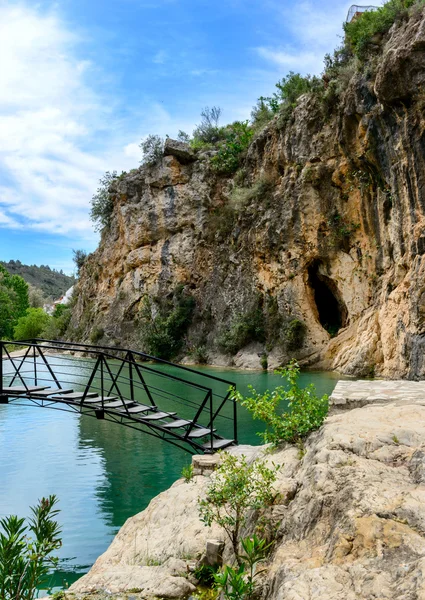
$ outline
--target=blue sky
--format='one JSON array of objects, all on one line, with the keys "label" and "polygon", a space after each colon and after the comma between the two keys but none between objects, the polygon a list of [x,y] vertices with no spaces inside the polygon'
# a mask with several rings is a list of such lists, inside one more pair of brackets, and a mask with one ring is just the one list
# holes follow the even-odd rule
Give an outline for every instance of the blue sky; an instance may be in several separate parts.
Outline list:
[{"label": "blue sky", "polygon": [[221,106],[223,123],[248,118],[257,98],[272,93],[275,82],[291,70],[303,73],[321,73],[324,55],[338,45],[349,2],[325,0],[320,3],[267,0],[72,0],[40,1],[0,0],[0,260],[18,259],[29,264],[46,264],[72,273],[72,248],[93,251],[99,241],[89,219],[90,200],[100,178],[106,170],[126,170],[137,167],[141,159],[140,141],[150,133],[175,136],[180,128],[191,133],[204,106]]}]

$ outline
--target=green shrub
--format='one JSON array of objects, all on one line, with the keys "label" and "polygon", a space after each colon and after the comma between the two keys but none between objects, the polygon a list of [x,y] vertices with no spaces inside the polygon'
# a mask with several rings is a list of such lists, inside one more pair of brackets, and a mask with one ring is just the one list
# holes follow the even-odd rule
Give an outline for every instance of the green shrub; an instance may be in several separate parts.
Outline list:
[{"label": "green shrub", "polygon": [[162,359],[169,359],[177,355],[183,344],[183,338],[192,320],[193,312],[195,308],[195,299],[184,291],[184,286],[178,286],[170,299],[158,298],[153,300],[146,296],[143,301],[140,313],[141,337],[142,343],[146,352]]},{"label": "green shrub", "polygon": [[284,339],[286,350],[290,351],[294,351],[300,349],[304,342],[306,331],[306,325],[301,321],[297,319],[292,319],[285,324],[284,329]]},{"label": "green shrub", "polygon": [[220,143],[218,153],[211,160],[212,167],[218,172],[224,174],[230,174],[235,172],[239,167],[241,160],[249,145],[253,134],[253,130],[247,121],[243,122],[237,121],[226,128],[224,141]]},{"label": "green shrub", "polygon": [[29,287],[23,278],[17,275],[11,275],[0,263],[0,339],[13,338],[13,331],[19,318],[25,315],[26,311],[29,307]]},{"label": "green shrub", "polygon": [[86,251],[80,249],[76,250],[73,249],[73,262],[75,263],[77,271],[77,275],[79,275],[81,269],[87,259],[87,252],[84,252]]},{"label": "green shrub", "polygon": [[[51,567],[58,565],[58,559],[51,557],[52,553],[60,548],[61,544],[59,526],[55,519],[59,511],[54,508],[58,499],[53,495],[47,498],[42,498],[37,506],[31,508],[32,515],[27,526],[24,519],[13,515],[0,520],[0,600],[34,600],[37,596],[37,590],[46,580]],[[33,537],[28,537],[30,532]]]},{"label": "green shrub", "polygon": [[211,477],[210,482],[205,499],[199,500],[199,512],[201,520],[209,528],[214,522],[223,528],[231,543],[238,565],[242,565],[242,559],[239,554],[240,535],[249,518],[249,511],[262,509],[273,504],[276,494],[273,488],[276,477],[277,468],[269,469],[263,461],[258,461],[248,464],[245,456],[238,457],[224,453],[221,462]]},{"label": "green shrub", "polygon": [[142,164],[152,166],[162,159],[164,150],[164,139],[157,135],[148,135],[146,139],[139,145],[143,153],[143,157]]},{"label": "green shrub", "polygon": [[218,347],[224,352],[228,354],[234,355],[242,348],[252,341],[265,342],[265,322],[263,312],[259,306],[244,314],[240,314],[236,315],[231,323],[219,336],[217,340]]},{"label": "green shrub", "polygon": [[206,345],[202,344],[201,345],[193,346],[190,350],[189,354],[196,364],[207,364],[209,359],[208,349],[207,349]]},{"label": "green shrub", "polygon": [[182,469],[182,476],[185,480],[186,483],[188,483],[192,480],[194,475],[193,470],[193,465],[191,464],[187,466],[184,466]]},{"label": "green shrub", "polygon": [[200,564],[202,565],[197,566],[193,573],[194,577],[198,580],[201,585],[205,586],[210,587],[214,584],[215,580],[214,576],[217,572],[217,566],[213,566],[204,564]]},{"label": "green shrub", "polygon": [[251,412],[254,418],[263,421],[267,427],[266,431],[258,434],[263,438],[264,442],[276,445],[281,442],[297,443],[309,433],[319,428],[322,424],[328,412],[328,396],[318,397],[314,385],[310,385],[304,388],[299,388],[298,381],[300,369],[297,363],[294,359],[283,369],[278,371],[287,382],[287,386],[279,386],[273,391],[268,390],[262,394],[258,393],[253,387],[249,386],[251,397],[244,397],[237,390],[233,394],[233,398],[239,402]]},{"label": "green shrub", "polygon": [[263,370],[267,370],[268,368],[268,359],[267,354],[262,354],[260,360],[260,365]]},{"label": "green shrub", "polygon": [[95,326],[92,330],[90,334],[90,340],[92,344],[95,344],[103,338],[105,334],[104,329],[100,327]]},{"label": "green shrub", "polygon": [[218,107],[214,106],[212,108],[206,107],[201,113],[201,120],[200,124],[196,126],[193,132],[193,141],[195,145],[191,147],[196,147],[196,144],[209,144],[214,145],[223,138],[224,133],[222,127],[219,127],[219,122],[222,110]]},{"label": "green shrub", "polygon": [[42,290],[33,286],[30,284],[28,284],[28,294],[29,306],[32,308],[42,308],[46,302],[46,298],[44,295]]},{"label": "green shrub", "polygon": [[344,24],[346,40],[352,52],[358,57],[363,60],[366,58],[368,46],[373,40],[374,36],[387,33],[395,21],[407,17],[409,8],[419,2],[416,0],[389,0],[388,2],[372,11],[367,11],[363,13],[357,18],[350,22]]},{"label": "green shrub", "polygon": [[191,139],[190,135],[185,132],[181,130],[178,131],[177,140],[179,141],[188,144],[190,143]]},{"label": "green shrub", "polygon": [[330,230],[330,240],[332,245],[336,247],[341,248],[348,252],[350,248],[351,236],[361,227],[359,223],[349,222],[337,212],[336,212],[328,219],[327,224]]},{"label": "green shrub", "polygon": [[47,340],[57,340],[60,338],[61,334],[55,318],[51,318],[41,332],[40,337]]},{"label": "green shrub", "polygon": [[287,120],[295,107],[301,95],[312,92],[315,92],[323,88],[323,83],[318,77],[309,75],[305,76],[290,71],[288,75],[284,77],[276,85],[277,91],[270,97],[260,97],[252,113],[253,125],[257,130],[273,116],[279,113],[281,125]]},{"label": "green shrub", "polygon": [[51,317],[44,312],[42,308],[29,308],[26,312],[25,316],[19,318],[14,330],[14,338],[17,340],[25,340],[38,338],[45,328],[51,319]]},{"label": "green shrub", "polygon": [[262,572],[257,571],[257,565],[261,562],[265,560],[270,544],[254,535],[241,540],[243,552],[240,556],[240,563],[238,568],[225,565],[222,571],[214,575],[215,588],[220,592],[222,592],[226,600],[249,600],[254,597],[254,581],[256,576]]},{"label": "green shrub", "polygon": [[93,196],[91,202],[90,218],[95,224],[96,230],[101,230],[106,227],[110,226],[114,205],[113,196],[110,191],[111,184],[117,179],[117,172],[113,171],[112,173],[108,171],[99,181],[99,187]]},{"label": "green shrub", "polygon": [[271,202],[275,185],[275,180],[269,176],[263,176],[256,180],[251,187],[234,187],[231,198],[231,204],[234,209],[239,211],[249,205],[254,205],[255,207],[262,205],[267,207]]}]

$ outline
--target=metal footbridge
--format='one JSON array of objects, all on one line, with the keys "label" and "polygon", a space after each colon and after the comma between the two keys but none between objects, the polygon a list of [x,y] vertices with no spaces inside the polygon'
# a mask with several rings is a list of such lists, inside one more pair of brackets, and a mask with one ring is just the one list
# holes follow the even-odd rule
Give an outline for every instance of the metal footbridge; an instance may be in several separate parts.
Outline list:
[{"label": "metal footbridge", "polygon": [[[202,371],[171,363],[140,352],[125,349],[38,339],[19,342],[0,341],[0,404],[34,406],[78,413],[114,422],[166,441],[192,453],[213,453],[237,443],[237,404],[231,397],[234,383]],[[12,353],[9,349],[11,344],[22,351]]]}]

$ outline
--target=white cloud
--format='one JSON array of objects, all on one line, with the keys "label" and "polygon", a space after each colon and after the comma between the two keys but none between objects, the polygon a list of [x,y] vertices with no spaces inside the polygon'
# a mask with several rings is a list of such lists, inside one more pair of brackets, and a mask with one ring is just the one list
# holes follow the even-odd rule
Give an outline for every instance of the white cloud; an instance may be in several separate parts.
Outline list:
[{"label": "white cloud", "polygon": [[[78,36],[70,32],[54,11],[42,12],[39,6],[6,0],[0,1],[0,226],[14,228],[23,226],[36,230],[72,236],[75,240],[89,240],[93,243],[96,238],[88,216],[91,197],[101,175],[108,169],[134,167],[136,152],[125,152],[125,147],[135,134],[127,135],[128,123],[114,122],[114,99],[97,93],[91,83],[101,76],[94,64],[78,57]],[[101,139],[103,144],[100,150],[93,150],[94,144]]]},{"label": "white cloud", "polygon": [[167,53],[164,51],[166,50],[159,50],[154,56],[152,60],[153,63],[158,64],[163,64],[165,63],[167,58]]},{"label": "white cloud", "polygon": [[288,70],[298,71],[302,73],[319,74],[323,69],[323,58],[326,53],[330,53],[340,44],[343,31],[342,25],[351,2],[343,3],[336,0],[325,0],[319,5],[308,0],[300,2],[290,9],[270,0],[269,5],[274,9],[281,20],[282,26],[293,40],[296,40],[296,47],[292,46],[271,45],[266,47],[259,47],[255,49],[262,58]]},{"label": "white cloud", "polygon": [[318,72],[318,61],[323,62],[314,52],[296,52],[290,49],[288,50],[260,47],[256,49],[261,57],[276,64],[286,70],[302,71],[303,73]]}]

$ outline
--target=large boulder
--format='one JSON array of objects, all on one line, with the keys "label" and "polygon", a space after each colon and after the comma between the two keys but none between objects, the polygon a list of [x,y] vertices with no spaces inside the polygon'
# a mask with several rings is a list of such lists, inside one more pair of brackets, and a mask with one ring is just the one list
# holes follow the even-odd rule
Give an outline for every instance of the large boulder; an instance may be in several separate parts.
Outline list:
[{"label": "large boulder", "polygon": [[164,151],[164,156],[173,156],[177,158],[180,163],[185,164],[192,162],[196,159],[195,153],[189,145],[183,142],[169,138],[167,138],[165,142]]}]

